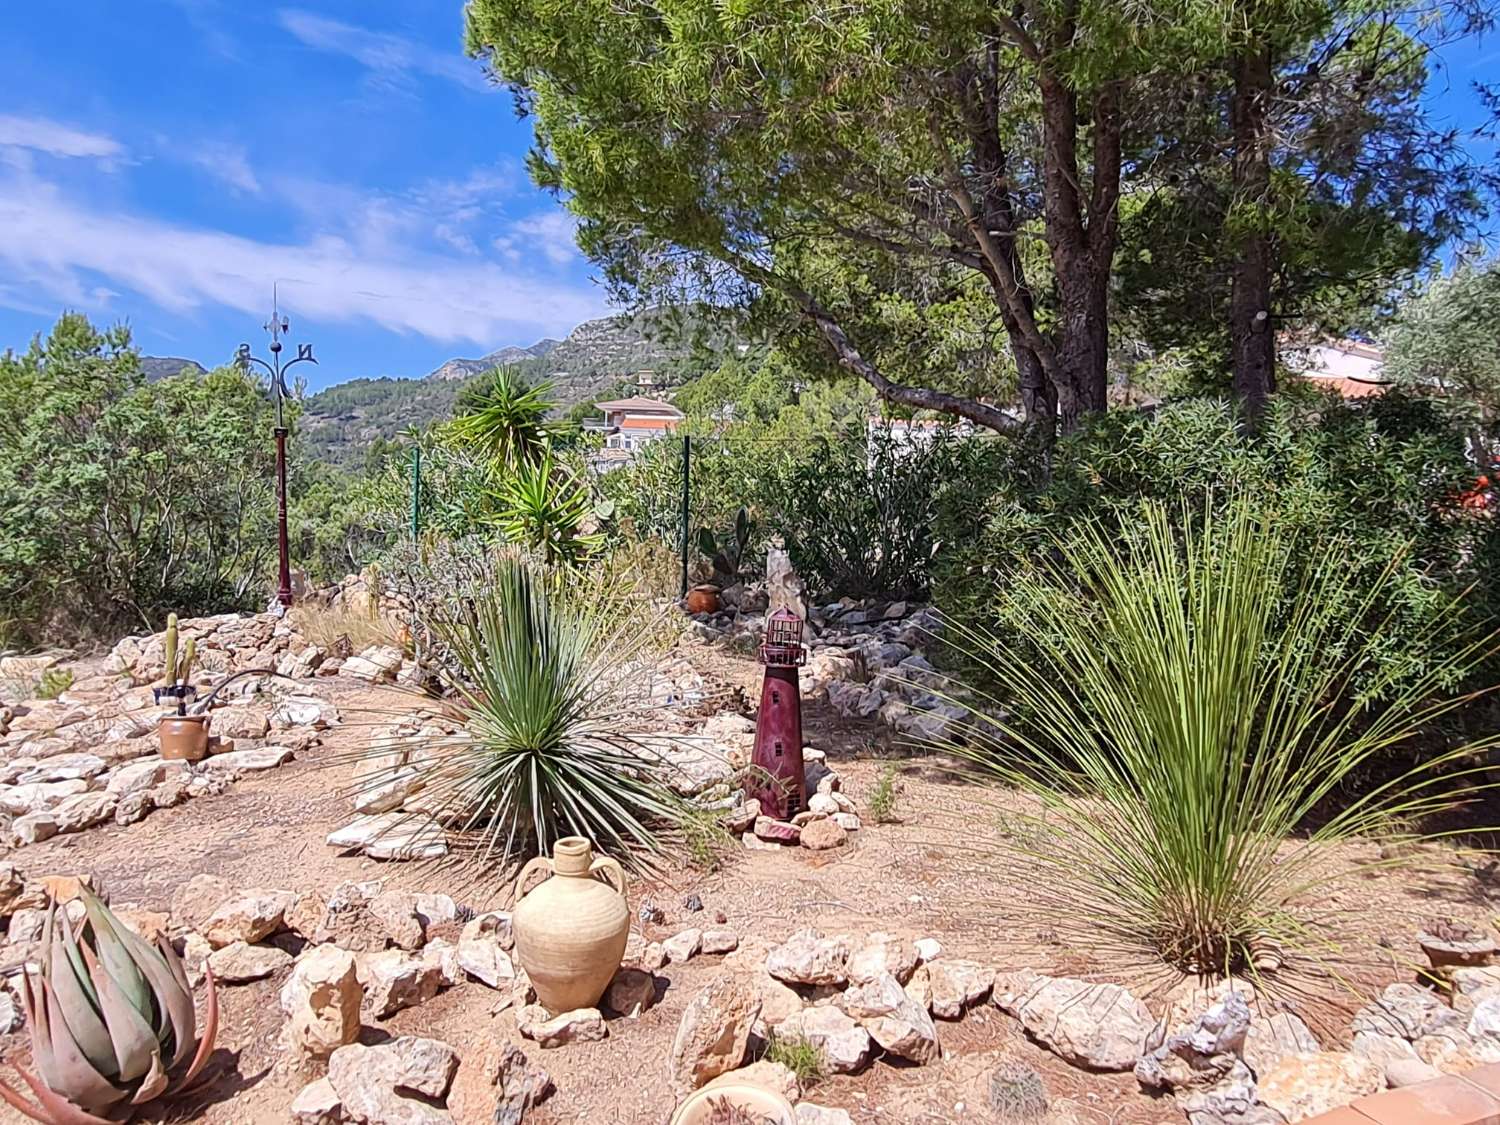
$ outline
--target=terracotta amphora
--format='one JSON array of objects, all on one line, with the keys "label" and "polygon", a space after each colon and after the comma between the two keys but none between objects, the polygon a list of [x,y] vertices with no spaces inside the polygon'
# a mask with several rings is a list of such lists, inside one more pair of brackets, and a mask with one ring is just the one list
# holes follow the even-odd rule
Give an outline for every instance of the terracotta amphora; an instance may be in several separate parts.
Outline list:
[{"label": "terracotta amphora", "polygon": [[[516,883],[512,922],[516,953],[538,996],[539,1002],[553,1014],[596,1006],[619,966],[628,936],[630,917],[623,870],[617,861],[608,857],[594,858],[590,841],[582,837],[567,837],[556,841],[552,858],[538,857],[525,864]],[[553,876],[530,888],[527,882],[540,871]]]}]

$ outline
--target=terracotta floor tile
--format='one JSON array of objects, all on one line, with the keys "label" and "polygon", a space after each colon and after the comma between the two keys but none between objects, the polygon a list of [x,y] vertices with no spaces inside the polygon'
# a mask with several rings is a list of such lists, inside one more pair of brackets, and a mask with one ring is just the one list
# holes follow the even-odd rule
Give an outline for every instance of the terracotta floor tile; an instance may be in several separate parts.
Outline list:
[{"label": "terracotta floor tile", "polygon": [[1453,1076],[1444,1077],[1417,1085],[1356,1099],[1352,1107],[1379,1125],[1500,1125],[1500,1099],[1475,1085]]}]

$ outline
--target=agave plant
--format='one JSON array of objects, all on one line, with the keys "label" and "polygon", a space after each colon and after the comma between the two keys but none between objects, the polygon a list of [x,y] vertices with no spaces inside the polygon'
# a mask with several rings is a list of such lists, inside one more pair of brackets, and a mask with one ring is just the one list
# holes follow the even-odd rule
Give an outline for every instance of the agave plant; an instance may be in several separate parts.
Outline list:
[{"label": "agave plant", "polygon": [[39,971],[22,975],[22,1001],[30,1029],[34,1072],[14,1066],[37,1100],[35,1106],[9,1085],[0,1081],[0,1097],[30,1118],[52,1125],[102,1125],[127,1119],[136,1107],[184,1089],[196,1077],[212,1051],[219,1014],[214,980],[206,968],[206,1012],[202,1034],[198,1034],[192,993],[180,958],[162,937],[154,947],[124,926],[96,896],[82,890],[85,918],[76,932],[67,912],[54,903],[49,907]]},{"label": "agave plant", "polygon": [[[404,743],[404,761],[394,771],[410,773],[424,807],[455,831],[460,852],[484,872],[503,876],[529,857],[548,853],[557,838],[579,834],[638,870],[675,847],[692,810],[670,788],[666,748],[627,733],[650,699],[645,684],[655,645],[666,634],[626,603],[619,592],[584,572],[550,568],[505,552],[472,569],[456,596],[429,609],[425,621],[450,699],[449,712],[461,733]],[[375,790],[391,781],[390,747],[377,740],[359,757],[376,764],[358,780],[360,789]]]},{"label": "agave plant", "polygon": [[1195,974],[1265,974],[1291,958],[1322,974],[1338,959],[1338,931],[1324,910],[1329,885],[1384,862],[1339,846],[1353,839],[1402,832],[1479,789],[1474,753],[1496,740],[1431,753],[1417,768],[1348,796],[1346,782],[1383,766],[1462,702],[1444,693],[1492,644],[1491,638],[1456,638],[1440,665],[1403,683],[1371,658],[1393,635],[1379,608],[1385,587],[1357,588],[1348,547],[1331,541],[1308,553],[1296,537],[1241,498],[1217,514],[1194,518],[1151,504],[1137,530],[1121,536],[1093,526],[997,596],[1011,630],[995,635],[950,620],[949,633],[1007,697],[967,723],[964,744],[946,744],[1030,798],[1025,830],[1005,832],[1000,844],[1035,874],[1027,898],[1079,947],[1114,954],[1139,969],[1152,964]]}]

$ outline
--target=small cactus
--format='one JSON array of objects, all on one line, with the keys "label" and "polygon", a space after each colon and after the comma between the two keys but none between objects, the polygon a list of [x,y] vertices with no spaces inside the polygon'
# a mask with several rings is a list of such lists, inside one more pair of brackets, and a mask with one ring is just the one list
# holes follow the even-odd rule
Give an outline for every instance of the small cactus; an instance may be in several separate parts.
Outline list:
[{"label": "small cactus", "polygon": [[1009,1123],[1038,1122],[1044,1119],[1049,1109],[1049,1095],[1041,1075],[1034,1069],[1014,1059],[1001,1061],[990,1075],[989,1092],[990,1107],[1001,1121]]},{"label": "small cactus", "polygon": [[166,686],[171,687],[176,685],[175,676],[178,648],[178,620],[175,612],[168,615],[164,639],[164,681]]}]

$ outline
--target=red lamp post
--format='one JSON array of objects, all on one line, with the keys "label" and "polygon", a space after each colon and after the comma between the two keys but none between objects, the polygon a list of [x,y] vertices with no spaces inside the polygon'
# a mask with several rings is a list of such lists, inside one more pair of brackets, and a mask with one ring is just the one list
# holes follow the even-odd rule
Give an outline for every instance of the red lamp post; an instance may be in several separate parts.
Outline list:
[{"label": "red lamp post", "polygon": [[310,344],[298,344],[296,357],[287,362],[282,359],[282,336],[290,331],[289,319],[280,314],[273,288],[273,317],[264,327],[271,335],[270,351],[273,359],[269,363],[252,355],[248,344],[241,344],[236,353],[236,361],[247,373],[254,364],[267,373],[274,399],[276,415],[273,433],[276,453],[276,487],[278,511],[278,585],[276,600],[282,607],[289,607],[293,600],[290,573],[288,533],[286,441],[288,431],[285,425],[283,403],[290,393],[285,382],[285,371],[300,362],[317,363]]},{"label": "red lamp post", "polygon": [[803,619],[784,606],[768,616],[765,639],[760,652],[765,669],[752,761],[754,768],[748,794],[759,799],[763,812],[781,820],[788,820],[806,807],[800,699],[799,667],[806,661],[806,650],[801,642]]}]

